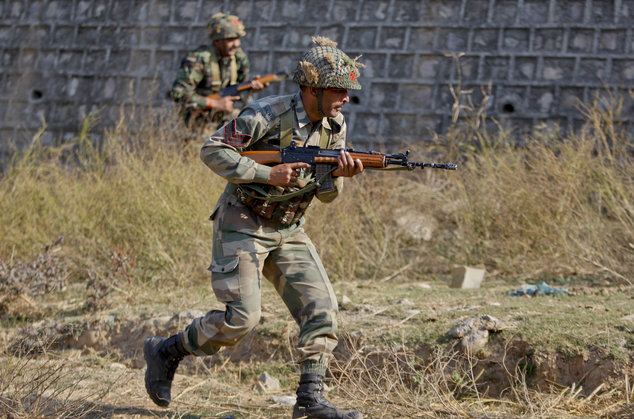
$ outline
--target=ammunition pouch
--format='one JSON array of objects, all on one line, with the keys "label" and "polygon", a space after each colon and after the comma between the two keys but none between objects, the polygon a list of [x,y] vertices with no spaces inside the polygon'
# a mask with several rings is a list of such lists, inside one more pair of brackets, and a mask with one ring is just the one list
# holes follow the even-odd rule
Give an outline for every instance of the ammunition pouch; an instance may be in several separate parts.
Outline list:
[{"label": "ammunition pouch", "polygon": [[282,226],[289,226],[299,221],[302,217],[309,206],[315,194],[311,191],[282,200],[277,200],[281,195],[266,195],[254,196],[253,191],[248,191],[245,187],[241,186],[236,189],[236,195],[244,205],[248,207],[256,214],[270,220],[277,225]]},{"label": "ammunition pouch", "polygon": [[260,199],[244,194],[240,194],[241,202],[246,206],[250,207],[253,212],[271,221],[280,226],[289,226],[299,221],[312,201],[314,194],[307,194],[301,197],[293,198],[287,201],[272,202],[265,199]]},{"label": "ammunition pouch", "polygon": [[254,213],[272,221],[279,226],[289,226],[299,221],[309,206],[317,191],[328,191],[333,189],[331,174],[336,168],[325,165],[318,165],[317,180],[313,179],[304,187],[290,191],[284,188],[270,185],[247,184],[238,186],[234,192],[243,204],[251,209]]}]

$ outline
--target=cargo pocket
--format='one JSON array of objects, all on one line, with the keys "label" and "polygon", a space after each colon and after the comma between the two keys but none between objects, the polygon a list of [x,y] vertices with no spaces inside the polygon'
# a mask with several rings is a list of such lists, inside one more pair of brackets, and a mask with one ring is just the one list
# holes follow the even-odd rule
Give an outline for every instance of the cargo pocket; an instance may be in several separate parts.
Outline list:
[{"label": "cargo pocket", "polygon": [[240,301],[240,282],[239,255],[229,257],[214,259],[208,269],[211,273],[211,277],[212,287],[217,299],[221,302]]}]

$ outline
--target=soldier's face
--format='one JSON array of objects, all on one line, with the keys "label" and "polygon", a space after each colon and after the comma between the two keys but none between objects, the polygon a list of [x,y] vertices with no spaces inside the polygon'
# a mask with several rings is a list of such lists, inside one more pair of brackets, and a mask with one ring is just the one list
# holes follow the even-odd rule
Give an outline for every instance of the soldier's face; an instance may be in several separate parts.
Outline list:
[{"label": "soldier's face", "polygon": [[226,57],[235,55],[236,52],[240,46],[240,38],[230,38],[226,39],[220,40],[215,40],[214,43],[221,57]]},{"label": "soldier's face", "polygon": [[323,111],[326,116],[333,118],[337,116],[342,109],[345,103],[348,103],[350,99],[349,98],[347,89],[342,89],[328,88],[323,90]]}]

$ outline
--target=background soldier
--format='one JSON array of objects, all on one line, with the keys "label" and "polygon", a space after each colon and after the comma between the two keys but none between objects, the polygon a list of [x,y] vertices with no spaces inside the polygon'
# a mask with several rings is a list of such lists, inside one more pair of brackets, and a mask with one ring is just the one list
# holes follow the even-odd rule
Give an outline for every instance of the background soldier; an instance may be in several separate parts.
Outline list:
[{"label": "background soldier", "polygon": [[[246,35],[244,25],[237,16],[227,13],[215,13],[207,25],[207,31],[213,43],[211,46],[204,45],[191,52],[182,60],[180,70],[171,90],[171,96],[180,106],[179,113],[188,127],[205,135],[211,134],[220,126],[237,115],[237,111],[234,111],[234,101],[241,100],[240,96],[227,96],[213,100],[208,96],[230,85],[241,83],[248,80],[250,63],[245,53],[240,47],[240,38]],[[264,87],[260,81],[252,81],[252,90],[259,91]]]},{"label": "background soldier", "polygon": [[303,55],[293,77],[301,88],[298,94],[263,98],[247,106],[239,116],[211,135],[202,147],[201,158],[215,173],[226,178],[228,183],[211,216],[213,223],[212,286],[217,299],[225,304],[225,311],[213,310],[194,320],[183,332],[166,339],[154,336],[145,339],[144,350],[147,365],[146,388],[153,401],[161,406],[169,405],[172,378],[178,364],[185,355],[212,355],[222,347],[234,345],[258,324],[261,316],[261,280],[264,276],[273,284],[300,328],[297,348],[301,373],[293,417],[326,418],[362,418],[361,413],[340,411],[323,397],[323,381],[332,352],[337,343],[337,300],[325,270],[314,246],[302,228],[304,221],[303,215],[314,196],[327,203],[335,199],[343,187],[343,177],[351,177],[364,171],[362,163],[341,150],[338,166],[333,172],[329,190],[319,189],[308,164],[300,162],[266,166],[240,154],[244,150],[276,150],[296,141],[302,145],[318,145],[323,148],[345,149],[346,125],[340,109],[349,101],[348,89],[360,89],[358,64],[337,48],[333,41],[319,37],[313,39],[316,45]]}]

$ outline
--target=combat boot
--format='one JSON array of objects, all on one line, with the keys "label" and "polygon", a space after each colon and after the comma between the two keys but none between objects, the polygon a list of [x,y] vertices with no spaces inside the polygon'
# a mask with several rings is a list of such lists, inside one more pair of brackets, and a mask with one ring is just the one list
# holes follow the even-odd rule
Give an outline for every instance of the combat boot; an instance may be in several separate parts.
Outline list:
[{"label": "combat boot", "polygon": [[145,377],[145,384],[147,393],[156,404],[162,407],[167,407],[171,399],[171,387],[174,375],[179,363],[185,356],[190,354],[183,346],[180,334],[178,334],[166,339],[156,336],[151,336],[146,339],[144,343],[144,355],[147,365]]},{"label": "combat boot", "polygon": [[324,385],[323,382],[323,376],[315,374],[304,373],[300,377],[299,387],[296,392],[297,396],[297,400],[293,412],[293,419],[305,418],[312,419],[362,419],[363,415],[357,411],[343,411],[338,409],[327,400],[325,398],[323,394]]}]

